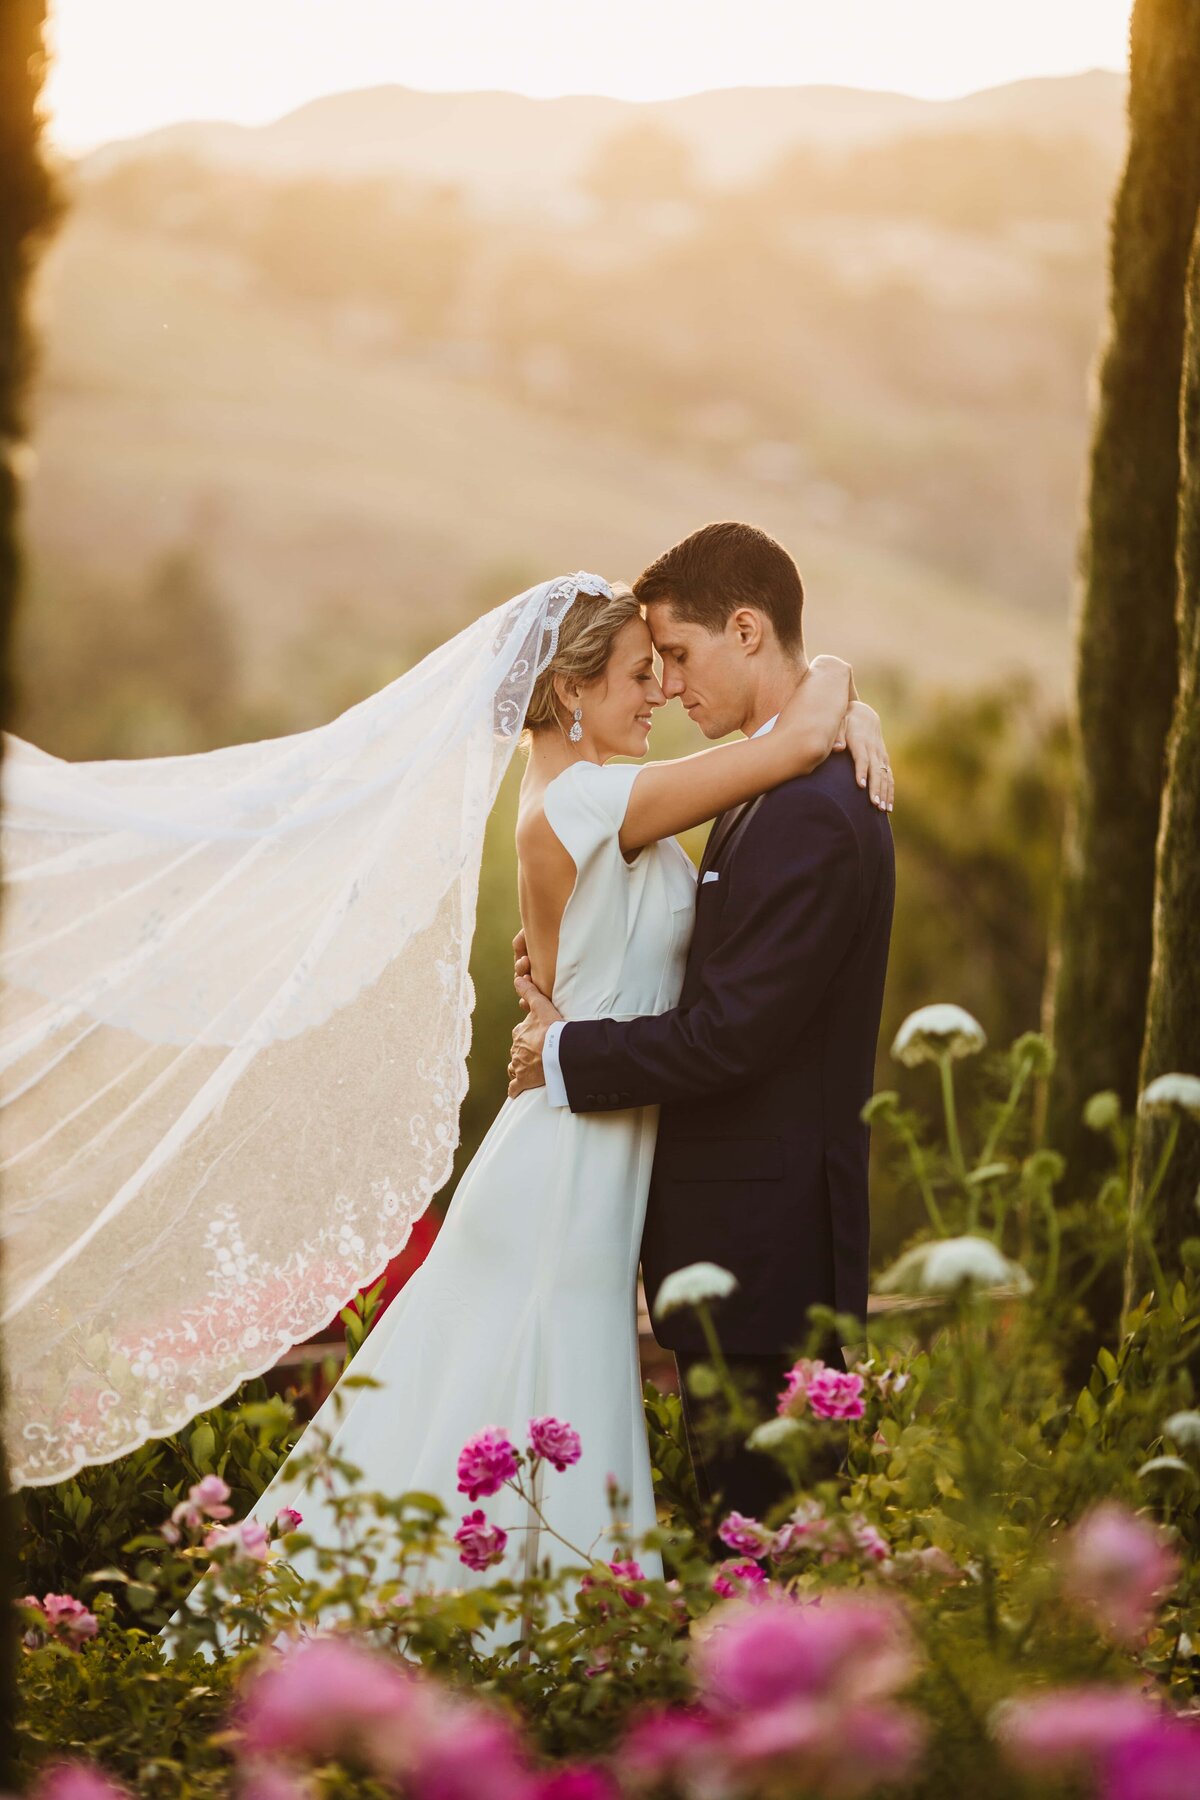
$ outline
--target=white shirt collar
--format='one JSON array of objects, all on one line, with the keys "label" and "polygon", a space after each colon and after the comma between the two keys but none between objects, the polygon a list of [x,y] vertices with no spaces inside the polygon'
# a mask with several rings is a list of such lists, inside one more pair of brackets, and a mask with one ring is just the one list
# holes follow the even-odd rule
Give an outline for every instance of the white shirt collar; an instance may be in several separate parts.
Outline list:
[{"label": "white shirt collar", "polygon": [[770,732],[778,720],[779,715],[778,713],[769,719],[751,735],[756,738],[765,735]]}]

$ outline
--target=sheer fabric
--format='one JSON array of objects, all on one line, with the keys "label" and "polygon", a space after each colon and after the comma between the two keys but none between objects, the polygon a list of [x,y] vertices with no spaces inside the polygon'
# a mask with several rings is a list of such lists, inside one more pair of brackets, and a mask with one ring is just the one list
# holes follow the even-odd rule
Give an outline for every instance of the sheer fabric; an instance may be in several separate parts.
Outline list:
[{"label": "sheer fabric", "polygon": [[3,770],[5,903],[0,933],[0,1070],[4,1080],[3,1329],[8,1386],[5,1432],[14,1486],[50,1483],[176,1428],[320,1327],[404,1245],[414,1222],[449,1173],[457,1138],[473,1001],[468,965],[486,818],[516,743],[535,678],[552,656],[559,624],[578,593],[608,594],[600,578],[581,574],[538,585],[478,621],[386,688],[315,731],[193,756],[69,764],[9,737]]}]

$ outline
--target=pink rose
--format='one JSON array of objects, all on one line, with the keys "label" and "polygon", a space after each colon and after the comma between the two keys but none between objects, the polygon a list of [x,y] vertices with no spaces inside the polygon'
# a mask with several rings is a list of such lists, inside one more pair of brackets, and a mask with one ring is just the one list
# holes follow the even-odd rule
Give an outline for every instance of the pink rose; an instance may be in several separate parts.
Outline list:
[{"label": "pink rose", "polygon": [[498,1526],[489,1525],[482,1508],[463,1516],[462,1523],[453,1536],[460,1547],[460,1560],[470,1569],[481,1572],[502,1560],[508,1540],[508,1534]]},{"label": "pink rose", "polygon": [[465,1493],[472,1502],[495,1494],[508,1481],[518,1474],[517,1450],[500,1427],[491,1427],[477,1434],[468,1441],[460,1453],[457,1468],[459,1491]]},{"label": "pink rose", "polygon": [[882,1781],[891,1784],[905,1779],[915,1768],[925,1735],[922,1721],[913,1712],[889,1702],[844,1707],[825,1699],[796,1700],[739,1716],[729,1728],[725,1745],[744,1782],[768,1782],[772,1792],[780,1780],[820,1795],[844,1797],[868,1794]]},{"label": "pink rose", "polygon": [[[616,1579],[615,1585],[626,1605],[634,1610],[646,1605],[647,1596],[627,1587],[628,1582],[646,1580],[644,1572],[635,1560],[610,1562],[608,1567]],[[580,1583],[580,1592],[596,1590],[603,1594],[609,1584],[604,1580],[585,1575]],[[607,1608],[601,1599],[600,1610],[607,1613]]]},{"label": "pink rose", "polygon": [[57,1763],[43,1770],[33,1792],[33,1800],[125,1800],[128,1791],[111,1780],[96,1766],[72,1760]]},{"label": "pink rose", "polygon": [[703,1774],[711,1774],[718,1751],[718,1735],[712,1719],[698,1710],[671,1708],[642,1714],[634,1720],[621,1743],[618,1754],[619,1767],[636,1785],[653,1788],[667,1784],[685,1791]]},{"label": "pink rose", "polygon": [[607,1772],[593,1765],[578,1764],[569,1766],[542,1778],[530,1796],[530,1800],[620,1800],[619,1789]]},{"label": "pink rose", "polygon": [[863,1559],[869,1562],[880,1563],[888,1561],[890,1557],[890,1546],[880,1532],[859,1514],[851,1514],[847,1522],[847,1528],[851,1542]]},{"label": "pink rose", "polygon": [[733,1601],[713,1615],[715,1628],[696,1648],[696,1667],[701,1696],[720,1713],[759,1709],[810,1697],[834,1698],[847,1703],[889,1696],[913,1672],[915,1657],[905,1617],[894,1603],[842,1597],[804,1604],[789,1597],[766,1596],[755,1606]]},{"label": "pink rose", "polygon": [[411,1733],[414,1720],[419,1717],[424,1696],[421,1686],[384,1658],[336,1636],[311,1637],[260,1668],[247,1684],[240,1699],[239,1718],[245,1750],[252,1755],[275,1753],[302,1755],[322,1762],[349,1750],[365,1756],[379,1749],[403,1725]]},{"label": "pink rose", "polygon": [[764,1556],[774,1541],[774,1534],[759,1522],[736,1511],[731,1511],[718,1527],[718,1536],[725,1545],[741,1555],[757,1558]]},{"label": "pink rose", "polygon": [[1025,1775],[1052,1779],[1093,1775],[1118,1745],[1144,1731],[1161,1717],[1160,1707],[1132,1687],[1098,1685],[1063,1688],[1011,1699],[995,1711],[992,1729],[1006,1760]]},{"label": "pink rose", "polygon": [[227,1503],[231,1490],[221,1477],[210,1473],[190,1487],[187,1498],[176,1505],[170,1515],[172,1524],[198,1528],[207,1519],[218,1520],[230,1518],[233,1510]]},{"label": "pink rose", "polygon": [[[43,1628],[47,1638],[60,1642],[73,1649],[79,1649],[85,1641],[96,1636],[99,1629],[98,1619],[85,1605],[73,1597],[63,1594],[47,1593],[40,1601],[32,1595],[24,1597],[24,1604],[38,1608],[44,1622]],[[32,1633],[25,1639],[28,1643],[33,1637]]]},{"label": "pink rose", "polygon": [[530,1455],[548,1461],[559,1473],[580,1460],[582,1450],[579,1434],[568,1424],[549,1416],[529,1420]]},{"label": "pink rose", "polygon": [[[420,1800],[532,1800],[533,1778],[527,1764],[517,1732],[505,1717],[480,1705],[455,1701],[448,1703],[439,1697],[434,1725],[407,1754],[407,1766],[413,1770],[403,1789]],[[396,1738],[404,1753],[404,1738]],[[394,1772],[403,1773],[403,1763]]]},{"label": "pink rose", "polygon": [[248,1519],[230,1525],[219,1525],[209,1531],[202,1542],[205,1549],[231,1546],[235,1553],[231,1560],[235,1563],[264,1563],[269,1560],[270,1548],[269,1532],[259,1521]]},{"label": "pink rose", "polygon": [[758,1562],[749,1560],[728,1560],[717,1566],[712,1578],[712,1589],[723,1598],[731,1599],[743,1596],[753,1599],[757,1590],[765,1589],[768,1579],[766,1574]]},{"label": "pink rose", "polygon": [[800,1417],[809,1411],[815,1417],[827,1420],[850,1420],[862,1418],[865,1409],[863,1376],[857,1373],[846,1373],[829,1367],[820,1360],[802,1359],[787,1373],[784,1389],[778,1398],[777,1411],[780,1416]]},{"label": "pink rose", "polygon": [[1103,1800],[1193,1800],[1200,1791],[1200,1726],[1166,1715],[1124,1739],[1111,1753],[1102,1790]]},{"label": "pink rose", "polygon": [[302,1513],[289,1506],[280,1509],[276,1514],[275,1522],[281,1535],[297,1530],[303,1521]]},{"label": "pink rose", "polygon": [[1145,1635],[1161,1597],[1176,1583],[1181,1561],[1155,1525],[1114,1501],[1098,1504],[1082,1518],[1067,1538],[1064,1551],[1064,1590],[1068,1597],[1091,1613],[1105,1633],[1124,1644],[1137,1644]]}]

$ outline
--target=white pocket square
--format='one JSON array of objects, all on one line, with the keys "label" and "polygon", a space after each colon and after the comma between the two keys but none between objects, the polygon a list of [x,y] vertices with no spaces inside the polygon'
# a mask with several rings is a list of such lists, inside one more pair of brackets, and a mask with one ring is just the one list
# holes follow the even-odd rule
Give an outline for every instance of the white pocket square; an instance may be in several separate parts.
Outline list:
[{"label": "white pocket square", "polygon": [[701,879],[701,885],[719,880],[719,871],[710,870],[703,875]]}]

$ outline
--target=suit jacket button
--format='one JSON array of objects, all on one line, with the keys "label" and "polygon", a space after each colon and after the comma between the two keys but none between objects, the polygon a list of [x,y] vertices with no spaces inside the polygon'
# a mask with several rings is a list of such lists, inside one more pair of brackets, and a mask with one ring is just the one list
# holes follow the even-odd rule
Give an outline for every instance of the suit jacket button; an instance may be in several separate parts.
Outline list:
[{"label": "suit jacket button", "polygon": [[615,1107],[619,1105],[622,1097],[617,1093],[614,1092],[609,1094],[609,1104]]},{"label": "suit jacket button", "polygon": [[585,1096],[585,1105],[592,1108],[596,1103],[596,1096],[593,1094],[589,1094]]}]

